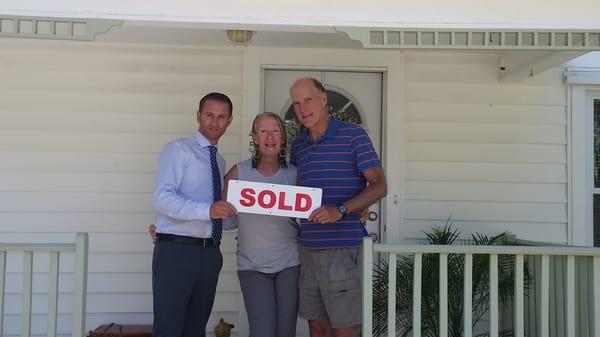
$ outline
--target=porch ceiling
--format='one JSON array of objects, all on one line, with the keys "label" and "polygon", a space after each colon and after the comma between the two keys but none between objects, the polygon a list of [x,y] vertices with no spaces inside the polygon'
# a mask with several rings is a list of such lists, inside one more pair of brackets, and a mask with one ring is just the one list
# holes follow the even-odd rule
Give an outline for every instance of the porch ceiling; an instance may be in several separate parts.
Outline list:
[{"label": "porch ceiling", "polygon": [[[98,35],[96,42],[143,43],[230,46],[225,35],[225,29],[249,29],[255,31],[255,35],[249,46],[262,47],[333,48],[348,49],[365,49],[364,43],[353,38],[341,29],[337,30],[332,27],[292,26],[254,25],[250,26],[238,25],[179,23],[128,21],[122,25],[114,27],[107,33]],[[588,50],[558,49],[515,48],[498,46],[489,46],[492,48],[461,48],[457,46],[444,46],[412,48],[406,45],[404,48],[384,48],[392,52],[399,49],[406,50],[428,50],[434,52],[459,53],[491,53],[497,55],[499,60],[498,70],[501,81],[517,81],[531,77],[551,68],[556,67],[570,60],[588,52]]]},{"label": "porch ceiling", "polygon": [[[263,47],[290,47],[319,48],[360,49],[366,48],[392,50],[424,50],[449,53],[491,53],[498,55],[499,63],[498,67],[499,77],[504,81],[518,81],[535,75],[541,72],[564,63],[591,50],[600,49],[600,32],[584,32],[576,38],[584,38],[579,45],[573,45],[574,37],[569,31],[563,37],[570,46],[546,46],[539,48],[539,35],[529,36],[533,45],[522,45],[523,36],[521,31],[503,31],[471,30],[451,31],[418,29],[398,30],[391,30],[364,28],[342,28],[311,26],[253,25],[155,21],[80,19],[74,19],[39,17],[12,17],[0,15],[0,37],[5,36],[50,39],[93,40],[98,43],[142,43],[176,45],[231,46],[225,35],[226,29],[245,29],[255,31],[254,37],[248,46]],[[86,25],[83,35],[58,36],[55,32],[58,23],[67,23],[66,35],[75,32],[75,24]],[[485,39],[478,45],[460,45],[456,43],[456,35],[465,32],[468,44],[474,40],[474,36]],[[389,33],[399,33],[397,45],[390,45]],[[508,37],[516,39],[517,46],[506,45]],[[439,43],[442,32],[448,36],[448,43]],[[19,20],[27,21],[29,30],[23,31]],[[38,29],[39,24],[44,24],[49,30],[43,34]],[[6,28],[9,21],[14,21],[12,31],[7,32]],[[549,36],[552,44],[556,39],[554,32],[548,31]],[[497,43],[484,42],[497,38],[502,39]],[[417,39],[410,43],[406,39],[410,37]]]}]

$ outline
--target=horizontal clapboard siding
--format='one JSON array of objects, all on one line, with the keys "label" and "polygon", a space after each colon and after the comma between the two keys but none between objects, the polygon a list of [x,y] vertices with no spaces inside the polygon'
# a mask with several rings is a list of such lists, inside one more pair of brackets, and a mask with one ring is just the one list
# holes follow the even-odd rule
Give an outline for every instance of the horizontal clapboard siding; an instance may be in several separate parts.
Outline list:
[{"label": "horizontal clapboard siding", "polygon": [[430,161],[426,162],[409,161],[406,165],[405,169],[408,176],[415,180],[456,181],[468,181],[472,180],[484,182],[502,183],[503,182],[526,183],[566,183],[566,168],[564,164],[540,164],[518,163],[503,163],[493,162],[489,163],[479,162],[443,162],[445,161],[434,162]]},{"label": "horizontal clapboard siding", "polygon": [[[181,137],[185,134],[154,134],[96,133],[82,132],[16,131],[4,131],[0,136],[0,151],[10,151],[71,152],[134,153],[158,153],[168,141]],[[235,146],[239,147],[239,137],[229,135],[223,137],[220,143],[221,147],[228,152]],[[44,141],[40,141],[37,137],[41,137]]]},{"label": "horizontal clapboard siding", "polygon": [[522,239],[567,243],[567,139],[566,88],[562,85],[558,70],[551,70],[531,80],[513,83],[500,83],[498,75],[498,56],[490,54],[424,53],[413,52],[405,56],[405,126],[404,238],[410,240],[424,238],[423,231],[445,224],[448,219],[468,238],[470,233],[496,234],[510,230]]},{"label": "horizontal clapboard siding", "polygon": [[497,104],[473,103],[446,103],[424,102],[407,102],[406,107],[406,120],[409,122],[434,122],[482,124],[487,124],[492,123],[496,125],[504,124],[525,126],[530,125],[538,126],[543,125],[566,125],[566,115],[564,106],[556,106],[514,105],[509,102],[501,105]]},{"label": "horizontal clapboard siding", "polygon": [[[151,273],[152,244],[146,228],[154,219],[151,202],[156,162],[160,150],[171,140],[189,135],[198,130],[195,114],[199,98],[210,91],[224,92],[232,98],[234,106],[234,121],[218,147],[230,166],[241,158],[240,140],[248,134],[241,131],[242,77],[242,50],[235,48],[110,44],[106,43],[3,39],[0,43],[0,153],[0,238],[6,242],[71,242],[76,231],[89,232],[90,243],[87,309],[87,330],[106,323],[150,324],[152,320]],[[214,313],[209,324],[210,330],[221,316],[232,322],[238,321],[239,289],[235,265],[236,233],[230,232],[224,235],[224,265],[219,284]],[[21,303],[22,255],[7,254],[5,336],[18,335]],[[37,254],[34,258],[32,331],[34,336],[46,333],[48,254]],[[69,335],[71,326],[71,300],[73,288],[73,254],[63,254],[60,263],[58,335]]]},{"label": "horizontal clapboard siding", "polygon": [[519,183],[496,183],[463,181],[465,182],[425,181],[406,181],[406,193],[414,200],[468,201],[479,201],[484,200],[492,202],[533,202],[562,203],[566,202],[566,194],[564,184],[534,183],[529,184]]},{"label": "horizontal clapboard siding", "polygon": [[[119,173],[123,172],[144,173],[154,174],[157,157],[157,153],[103,153],[81,152],[38,152],[34,151],[20,152],[14,152],[0,151],[0,156],[6,161],[0,161],[0,169],[3,173],[10,171],[28,171],[39,172],[42,170],[46,172],[96,172]],[[239,154],[229,154],[225,153],[224,156],[228,163],[232,163],[239,159]]]}]

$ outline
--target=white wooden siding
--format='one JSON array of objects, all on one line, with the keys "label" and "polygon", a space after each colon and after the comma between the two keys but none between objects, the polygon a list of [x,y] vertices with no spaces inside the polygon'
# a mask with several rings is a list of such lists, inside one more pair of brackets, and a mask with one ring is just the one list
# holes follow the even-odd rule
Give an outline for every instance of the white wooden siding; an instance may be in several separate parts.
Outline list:
[{"label": "white wooden siding", "polygon": [[[167,141],[193,133],[197,128],[195,113],[200,97],[213,90],[229,94],[234,104],[234,122],[220,143],[220,149],[229,165],[239,160],[241,139],[248,134],[240,131],[242,98],[242,51],[236,48],[226,49],[193,47],[2,39],[0,43],[0,199],[0,240],[9,242],[72,241],[72,233],[79,231],[90,232],[87,330],[109,322],[140,324],[152,323],[151,268],[152,246],[146,228],[153,220],[151,198],[157,155]],[[224,235],[224,266],[221,274],[215,306],[209,329],[222,317],[231,322],[238,322],[239,286],[235,272],[235,232]],[[7,259],[5,336],[16,336],[19,331],[22,255],[10,254]],[[46,326],[48,256],[35,256],[34,262],[32,334],[45,334]],[[73,288],[72,255],[66,254],[60,261],[58,336],[70,334],[71,306],[70,300]]]},{"label": "white wooden siding", "polygon": [[[197,126],[194,113],[199,98],[208,91],[224,91],[234,100],[234,121],[219,146],[229,165],[238,161],[246,151],[247,130],[241,128],[256,111],[241,111],[242,104],[256,97],[243,97],[242,80],[244,72],[242,49],[194,47],[5,39],[0,42],[0,240],[14,242],[49,241],[72,241],[72,232],[90,232],[88,330],[102,323],[151,323],[151,245],[146,230],[153,217],[150,201],[157,155],[167,141],[193,133]],[[508,230],[525,239],[555,242],[567,242],[567,124],[565,88],[555,70],[520,83],[498,83],[498,55],[432,52],[404,54],[404,73],[396,72],[390,81],[402,90],[395,106],[388,106],[387,121],[403,116],[401,133],[404,137],[402,176],[388,169],[388,177],[402,177],[402,184],[392,180],[391,186],[403,186],[401,191],[390,191],[402,196],[403,227],[398,231],[403,239],[423,238],[422,231],[445,222],[448,216],[464,234],[475,232],[494,234]],[[225,233],[224,253],[225,262],[210,328],[220,316],[236,324],[241,303],[235,268],[235,233]],[[8,257],[6,334],[12,337],[19,332],[20,256]],[[35,335],[45,332],[45,279],[48,270],[47,259],[34,258],[34,312],[32,330]],[[58,335],[68,335],[70,327],[68,299],[72,290],[72,256],[65,255],[60,285]],[[290,56],[290,64],[328,64],[334,58],[312,50],[307,57]],[[395,131],[396,123],[383,127]]]},{"label": "white wooden siding", "polygon": [[567,136],[566,91],[557,70],[548,71],[534,79],[516,83],[500,83],[498,69],[499,56],[494,54],[421,53],[413,52],[405,55],[405,136],[405,215],[403,239],[423,238],[423,232],[435,225],[443,225],[449,217],[456,227],[466,236],[473,232],[493,234],[509,230],[524,239],[565,243],[567,239]]}]

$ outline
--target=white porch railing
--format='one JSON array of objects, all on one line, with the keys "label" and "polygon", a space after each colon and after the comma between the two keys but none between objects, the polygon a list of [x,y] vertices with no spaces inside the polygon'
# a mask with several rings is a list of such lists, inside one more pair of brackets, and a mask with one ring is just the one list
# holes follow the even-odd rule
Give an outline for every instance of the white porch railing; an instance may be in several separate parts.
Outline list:
[{"label": "white porch railing", "polygon": [[85,332],[86,303],[87,283],[88,237],[88,233],[77,233],[75,243],[64,244],[42,243],[28,244],[18,243],[0,243],[0,336],[3,336],[3,327],[6,269],[6,262],[7,252],[23,253],[23,271],[21,330],[21,337],[31,337],[32,297],[33,265],[33,256],[37,253],[49,253],[48,308],[48,319],[47,336],[56,337],[56,328],[58,305],[59,259],[61,254],[67,252],[74,252],[75,256],[74,269],[75,273],[72,333],[72,337],[83,337]]},{"label": "white porch railing", "polygon": [[398,254],[414,254],[413,282],[412,337],[421,337],[421,306],[422,262],[423,254],[439,254],[439,337],[448,337],[448,269],[447,260],[449,254],[464,255],[464,308],[463,312],[464,336],[473,337],[472,324],[472,277],[473,255],[489,255],[489,292],[489,325],[490,337],[499,337],[498,270],[498,255],[515,255],[515,279],[513,301],[514,327],[514,337],[524,337],[524,256],[541,256],[541,273],[535,277],[541,277],[539,297],[541,301],[539,325],[537,329],[539,337],[550,337],[550,315],[550,256],[566,256],[566,292],[565,329],[567,337],[576,337],[576,308],[575,257],[590,257],[593,261],[592,281],[593,287],[593,296],[589,299],[594,325],[588,336],[600,337],[600,248],[508,246],[408,245],[373,244],[370,238],[364,238],[363,246],[363,337],[371,337],[373,333],[373,253],[388,254],[388,336],[396,336],[396,263]]}]

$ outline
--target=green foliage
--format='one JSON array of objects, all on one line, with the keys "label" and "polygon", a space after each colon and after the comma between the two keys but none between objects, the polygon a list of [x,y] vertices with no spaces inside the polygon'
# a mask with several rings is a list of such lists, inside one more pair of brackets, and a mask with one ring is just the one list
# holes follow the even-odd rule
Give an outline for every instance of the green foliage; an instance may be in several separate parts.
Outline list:
[{"label": "green foliage", "polygon": [[[439,254],[423,254],[422,261],[422,268],[421,329],[423,337],[437,337],[439,332]],[[404,337],[410,335],[412,328],[412,299],[414,256],[398,255],[396,278],[397,285],[396,290],[396,335]],[[455,254],[448,254],[448,334],[452,337],[463,337],[463,301],[464,259],[463,255]],[[473,261],[472,280],[473,288],[472,310],[473,326],[484,316],[489,309],[489,255],[473,255]],[[375,336],[387,335],[387,304],[388,282],[388,266],[385,260],[378,265],[374,267],[373,294],[373,332]],[[498,266],[499,299],[501,303],[505,303],[513,296],[514,280],[514,255],[498,255]],[[458,231],[454,229],[448,220],[443,228],[433,228],[431,232],[426,233],[428,243],[436,245],[452,245],[460,235]],[[492,237],[476,234],[472,234],[472,245],[512,245],[516,243],[505,233]],[[526,272],[525,282],[526,287],[531,278]]]}]

